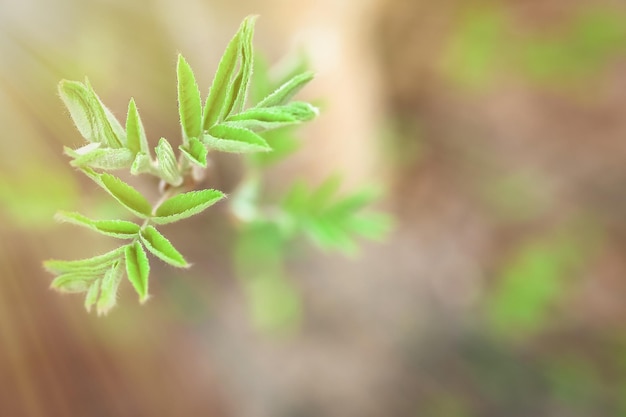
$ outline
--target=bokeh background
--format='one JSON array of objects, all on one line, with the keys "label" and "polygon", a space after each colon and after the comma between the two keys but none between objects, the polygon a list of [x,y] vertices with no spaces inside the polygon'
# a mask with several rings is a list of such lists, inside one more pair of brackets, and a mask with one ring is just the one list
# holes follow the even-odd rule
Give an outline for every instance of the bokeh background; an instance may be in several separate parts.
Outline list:
[{"label": "bokeh background", "polygon": [[[626,416],[626,60],[626,3],[622,0],[345,0],[289,1],[155,0],[0,0],[0,407],[1,416],[142,416],[345,417]],[[135,97],[152,144],[161,136],[178,141],[175,78],[176,53],[183,53],[197,74],[202,91],[206,91],[222,51],[244,16],[258,13],[256,45],[269,62],[284,65],[284,57],[305,55],[318,76],[301,97],[323,100],[323,116],[302,130],[303,150],[267,174],[267,183],[279,190],[295,175],[318,181],[332,173],[341,173],[348,187],[377,182],[387,191],[378,207],[394,215],[396,226],[384,243],[363,242],[360,255],[352,258],[307,247],[285,267],[302,301],[301,318],[287,333],[258,328],[240,276],[233,269],[233,229],[219,209],[164,230],[195,266],[183,272],[153,262],[150,303],[140,307],[127,284],[122,291],[118,307],[104,319],[85,313],[80,296],[62,296],[47,289],[51,278],[40,265],[47,257],[76,258],[102,252],[114,242],[52,221],[56,209],[78,210],[100,217],[115,215],[117,207],[69,166],[61,146],[77,146],[81,140],[56,94],[57,81],[87,77],[113,113],[124,118],[128,97]],[[215,176],[223,190],[235,187],[242,164],[233,157],[217,159]],[[149,180],[139,179],[138,186],[154,189]]]}]

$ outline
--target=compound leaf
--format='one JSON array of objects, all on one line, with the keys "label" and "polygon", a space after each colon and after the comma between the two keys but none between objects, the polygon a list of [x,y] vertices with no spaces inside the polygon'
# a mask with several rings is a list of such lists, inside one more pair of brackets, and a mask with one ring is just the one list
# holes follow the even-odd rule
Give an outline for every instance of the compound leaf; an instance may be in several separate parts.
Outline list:
[{"label": "compound leaf", "polygon": [[167,200],[157,208],[155,215],[151,220],[157,224],[163,224],[175,222],[192,216],[201,212],[226,196],[221,191],[209,189],[195,191],[179,194]]},{"label": "compound leaf", "polygon": [[165,262],[173,266],[184,268],[188,267],[189,265],[181,254],[174,247],[158,230],[151,226],[146,226],[141,232],[140,236],[142,242],[146,248],[154,255]]},{"label": "compound leaf", "polygon": [[308,103],[302,102],[294,102],[283,106],[265,107],[258,107],[252,108],[238,114],[233,115],[227,118],[227,123],[234,123],[235,125],[257,131],[268,130],[310,120],[317,116],[319,112],[318,109]]},{"label": "compound leaf", "polygon": [[205,144],[210,148],[225,152],[236,153],[263,152],[270,151],[271,147],[263,138],[251,130],[239,127],[223,124],[219,124],[210,128],[203,138]]},{"label": "compound leaf", "polygon": [[179,54],[177,66],[178,92],[178,98],[180,119],[183,130],[185,142],[187,138],[196,137],[200,136],[202,132],[202,107],[199,89],[195,77],[191,68],[183,56]]},{"label": "compound leaf", "polygon": [[150,268],[149,262],[146,254],[140,243],[136,241],[134,244],[127,246],[125,252],[125,260],[127,276],[139,296],[139,301],[142,303],[148,299],[148,280]]},{"label": "compound leaf", "polygon": [[86,227],[107,236],[115,237],[116,238],[128,239],[135,238],[140,230],[140,226],[132,222],[121,220],[92,220],[78,213],[72,212],[65,212],[61,211],[56,214],[55,218],[59,221],[66,222],[81,226]]},{"label": "compound leaf", "polygon": [[111,170],[125,169],[131,167],[134,157],[133,152],[128,149],[122,148],[94,148],[85,153],[86,147],[84,147],[79,150],[73,150],[66,147],[64,152],[74,158],[69,164],[79,168],[88,167],[96,169]]}]

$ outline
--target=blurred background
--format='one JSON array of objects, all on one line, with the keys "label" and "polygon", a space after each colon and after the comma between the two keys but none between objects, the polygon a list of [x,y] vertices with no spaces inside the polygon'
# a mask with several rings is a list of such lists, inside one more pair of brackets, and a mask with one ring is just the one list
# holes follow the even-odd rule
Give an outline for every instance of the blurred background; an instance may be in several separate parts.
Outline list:
[{"label": "blurred background", "polygon": [[[233,1],[211,0],[21,0],[0,0],[0,223],[0,416],[142,416],[345,417],[626,416],[626,3],[622,0],[451,0]],[[82,143],[55,91],[59,79],[88,79],[112,112],[124,120],[128,98],[135,97],[152,144],[162,136],[179,141],[175,80],[176,55],[181,51],[193,67],[205,93],[222,52],[244,16],[259,13],[255,46],[271,64],[284,65],[284,57],[305,55],[317,76],[300,97],[323,100],[323,115],[301,130],[303,148],[267,174],[268,185],[280,190],[295,175],[317,181],[332,173],[341,173],[348,187],[377,182],[387,191],[379,207],[395,216],[396,227],[384,243],[364,242],[357,257],[321,252],[307,246],[285,266],[303,306],[289,332],[271,332],[254,325],[259,308],[252,308],[233,266],[233,228],[219,208],[163,230],[195,266],[181,272],[153,261],[150,302],[140,307],[129,285],[123,286],[118,307],[104,319],[85,313],[81,296],[64,296],[47,289],[52,278],[41,266],[42,259],[86,257],[109,249],[115,242],[51,220],[56,209],[77,210],[102,219],[116,214],[118,207],[70,166],[61,148]],[[242,163],[235,157],[217,159],[214,178],[226,192],[237,184]],[[135,185],[154,191],[154,183],[139,177]]]}]

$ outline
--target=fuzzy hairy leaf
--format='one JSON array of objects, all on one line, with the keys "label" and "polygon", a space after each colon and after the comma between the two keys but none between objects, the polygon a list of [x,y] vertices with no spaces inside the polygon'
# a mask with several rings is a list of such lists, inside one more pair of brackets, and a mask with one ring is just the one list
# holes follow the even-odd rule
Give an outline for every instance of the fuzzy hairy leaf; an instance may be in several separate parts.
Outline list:
[{"label": "fuzzy hairy leaf", "polygon": [[146,226],[141,232],[140,236],[142,242],[146,248],[154,255],[165,262],[173,266],[184,268],[188,267],[189,265],[181,254],[174,247],[158,230],[151,226]]},{"label": "fuzzy hairy leaf", "polygon": [[96,279],[102,274],[94,274],[89,271],[85,271],[84,273],[68,273],[57,276],[51,283],[50,288],[63,293],[79,293],[86,292],[95,279]]},{"label": "fuzzy hairy leaf", "polygon": [[[134,156],[133,152],[128,149],[122,148],[94,148],[90,151],[81,153],[66,147],[64,153],[74,158],[69,165],[80,168],[87,167],[96,169],[111,170],[125,169],[130,168],[133,162]],[[85,150],[85,146],[79,150],[81,151]]]},{"label": "fuzzy hairy leaf", "polygon": [[179,54],[177,66],[178,98],[179,110],[181,125],[183,129],[183,134],[184,142],[189,138],[201,136],[202,130],[202,107],[199,89],[195,77],[191,68],[183,56]]},{"label": "fuzzy hairy leaf", "polygon": [[105,270],[121,257],[124,247],[120,247],[104,254],[88,258],[77,260],[49,260],[44,262],[44,266],[46,270],[54,274],[83,273],[87,271],[90,271],[94,273],[101,272]]},{"label": "fuzzy hairy leaf", "polygon": [[310,120],[316,117],[319,113],[318,109],[308,103],[300,102],[294,102],[286,105],[270,107],[258,107],[252,108],[238,114],[233,115],[227,118],[227,123],[231,123],[237,126],[257,131],[261,131],[273,129]]},{"label": "fuzzy hairy leaf", "polygon": [[112,115],[102,104],[100,100],[89,85],[74,81],[62,80],[58,86],[59,95],[69,111],[73,121],[81,134],[88,142],[98,142],[108,147],[115,148],[121,147],[123,138],[119,138],[111,124]]},{"label": "fuzzy hairy leaf", "polygon": [[285,104],[310,81],[314,78],[314,74],[309,71],[302,73],[295,76],[290,79],[273,92],[267,96],[256,105],[256,107],[271,107]]},{"label": "fuzzy hairy leaf", "polygon": [[245,20],[241,30],[240,49],[240,64],[238,73],[236,74],[227,94],[224,108],[221,114],[224,118],[231,114],[242,111],[246,101],[248,89],[250,85],[254,62],[253,44],[252,40],[254,33],[254,25],[256,17],[252,16]]},{"label": "fuzzy hairy leaf", "polygon": [[55,218],[57,221],[66,222],[85,227],[107,236],[124,239],[131,239],[137,236],[140,229],[140,226],[132,222],[120,220],[92,220],[78,213],[72,212],[65,212],[61,211],[56,214]]},{"label": "fuzzy hairy leaf", "polygon": [[144,303],[148,298],[148,280],[150,268],[149,261],[145,252],[140,243],[136,241],[134,244],[127,246],[125,252],[125,260],[127,276],[139,296],[139,302]]},{"label": "fuzzy hairy leaf", "polygon": [[191,137],[186,146],[180,146],[179,148],[185,157],[191,162],[203,168],[207,166],[207,160],[208,150],[204,144],[201,141],[194,137]]},{"label": "fuzzy hairy leaf", "polygon": [[157,208],[155,215],[151,220],[157,224],[165,224],[175,222],[192,216],[201,212],[226,196],[221,191],[209,189],[195,191],[179,194],[167,200]]},{"label": "fuzzy hairy leaf", "polygon": [[104,189],[126,208],[134,214],[142,218],[148,218],[151,214],[151,206],[147,199],[135,189],[115,176],[105,173],[99,175],[99,180]]},{"label": "fuzzy hairy leaf", "polygon": [[223,124],[219,124],[210,128],[203,138],[204,142],[210,149],[214,149],[225,152],[236,153],[263,152],[271,151],[271,148],[263,138],[251,130],[239,127]]},{"label": "fuzzy hairy leaf", "polygon": [[227,101],[232,90],[233,86],[233,79],[236,75],[237,64],[240,60],[242,53],[242,41],[251,24],[255,21],[253,17],[249,17],[244,20],[239,29],[229,43],[220,61],[205,104],[203,114],[203,130],[207,130],[215,124],[220,122],[222,117],[233,107]]},{"label": "fuzzy hairy leaf", "polygon": [[116,305],[118,289],[123,276],[123,270],[121,262],[116,262],[105,274],[101,282],[100,289],[100,295],[96,305],[98,316],[105,315]]},{"label": "fuzzy hairy leaf", "polygon": [[157,158],[158,165],[157,167],[160,177],[168,183],[174,186],[178,186],[184,182],[178,168],[178,164],[172,147],[165,138],[161,138],[155,150]]},{"label": "fuzzy hairy leaf", "polygon": [[141,152],[149,156],[149,145],[147,139],[146,133],[136,106],[134,99],[131,98],[129,103],[126,124],[126,130],[127,140],[126,147],[134,154]]},{"label": "fuzzy hairy leaf", "polygon": [[151,173],[156,175],[157,173],[152,160],[148,154],[143,152],[137,153],[131,166],[130,171],[132,175],[138,175],[144,173]]},{"label": "fuzzy hairy leaf", "polygon": [[85,297],[84,305],[87,311],[90,312],[93,305],[96,304],[100,294],[101,279],[96,279],[90,286]]}]

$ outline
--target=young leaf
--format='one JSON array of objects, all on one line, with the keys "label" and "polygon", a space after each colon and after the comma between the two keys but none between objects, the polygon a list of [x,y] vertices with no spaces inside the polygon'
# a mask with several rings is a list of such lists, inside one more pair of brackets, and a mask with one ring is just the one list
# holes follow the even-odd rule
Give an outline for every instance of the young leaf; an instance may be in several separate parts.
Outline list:
[{"label": "young leaf", "polygon": [[143,152],[137,153],[133,162],[131,166],[130,171],[132,175],[138,175],[144,173],[150,173],[156,175],[157,171],[154,165],[152,160],[148,154]]},{"label": "young leaf", "polygon": [[107,236],[116,237],[114,238],[130,239],[136,237],[140,229],[140,226],[132,222],[120,220],[92,220],[78,213],[66,212],[58,212],[55,217],[57,221],[66,222],[81,226],[86,227]]},{"label": "young leaf", "polygon": [[91,311],[91,307],[96,303],[100,294],[101,279],[96,279],[90,286],[87,292],[84,305],[88,313]]},{"label": "young leaf", "polygon": [[211,149],[215,149],[220,151],[234,153],[265,152],[272,149],[263,138],[250,130],[234,126],[230,126],[225,124],[219,124],[210,128],[203,138],[204,143]]},{"label": "young leaf", "polygon": [[81,154],[71,149],[66,147],[64,152],[68,155],[74,158],[70,163],[70,165],[78,168],[87,167],[96,169],[111,170],[125,169],[130,167],[133,163],[134,155],[130,150],[123,148],[96,148],[85,153]]},{"label": "young leaf", "polygon": [[90,271],[97,274],[105,270],[117,260],[120,258],[124,247],[120,247],[113,250],[102,255],[84,259],[68,261],[64,260],[49,260],[44,262],[44,266],[46,270],[54,274],[63,274]]},{"label": "young leaf", "polygon": [[310,120],[317,116],[319,110],[308,103],[300,102],[294,102],[283,106],[265,107],[258,107],[252,108],[238,114],[233,115],[227,118],[227,123],[257,131],[263,131],[285,126]]},{"label": "young leaf", "polygon": [[308,71],[295,76],[283,84],[276,90],[258,103],[255,107],[271,107],[285,104],[299,91],[309,82],[314,78],[314,74]]},{"label": "young leaf", "polygon": [[184,268],[189,267],[189,265],[184,258],[165,237],[152,226],[146,226],[141,232],[140,236],[142,242],[146,248],[154,255],[165,262],[173,266]]},{"label": "young leaf", "polygon": [[230,41],[220,61],[205,104],[203,114],[203,130],[205,131],[220,121],[220,117],[223,113],[229,91],[232,85],[232,81],[241,53],[241,40],[244,30],[248,25],[248,17],[241,25],[238,31]]},{"label": "young leaf", "polygon": [[131,98],[129,103],[126,124],[126,130],[127,140],[126,147],[135,154],[142,152],[147,155],[149,155],[149,147],[145,130],[140,118],[134,99]]},{"label": "young leaf", "polygon": [[165,138],[161,138],[155,150],[158,164],[157,168],[160,175],[159,176],[168,183],[174,186],[179,186],[184,181],[179,171],[178,166],[174,152],[170,144]]},{"label": "young leaf", "polygon": [[188,138],[201,136],[202,130],[202,107],[200,93],[192,69],[182,55],[179,54],[177,66],[178,88],[178,98],[180,119],[184,134],[183,137],[185,143]]},{"label": "young leaf", "polygon": [[207,164],[207,160],[208,150],[204,144],[201,141],[194,137],[191,137],[186,146],[180,146],[179,148],[185,157],[191,162],[199,166],[204,168]]},{"label": "young leaf", "polygon": [[165,224],[175,222],[192,216],[201,212],[226,196],[220,191],[209,189],[204,190],[195,191],[179,194],[167,200],[156,209],[155,217],[150,220],[157,224]]},{"label": "young leaf", "polygon": [[100,295],[97,302],[97,309],[98,315],[105,315],[116,305],[118,288],[122,278],[123,270],[121,266],[121,262],[117,262],[105,273],[100,286]]},{"label": "young leaf", "polygon": [[148,298],[148,279],[150,268],[149,262],[146,254],[140,243],[136,241],[134,244],[127,246],[125,252],[125,260],[127,275],[129,280],[135,289],[139,296],[139,302],[144,303]]},{"label": "young leaf", "polygon": [[92,283],[99,275],[90,274],[89,271],[85,273],[71,273],[60,275],[53,280],[50,286],[53,289],[63,293],[81,293],[87,291]]},{"label": "young leaf", "polygon": [[99,99],[89,85],[74,81],[62,80],[59,84],[58,88],[61,99],[67,107],[74,122],[81,135],[89,142],[98,142],[108,147],[117,148],[122,147],[122,139],[118,137],[109,119],[110,112],[104,107]]},{"label": "young leaf", "polygon": [[110,194],[121,204],[130,211],[139,217],[146,218],[151,215],[151,206],[147,199],[131,186],[114,176],[107,173],[99,174],[99,180],[101,184],[105,189]]},{"label": "young leaf", "polygon": [[233,113],[237,113],[243,110],[247,96],[254,64],[254,57],[252,40],[254,32],[254,25],[256,17],[252,16],[245,20],[241,30],[240,49],[241,47],[240,56],[241,61],[239,70],[232,83],[227,94],[227,98],[225,101],[225,105],[221,114],[224,118]]}]

